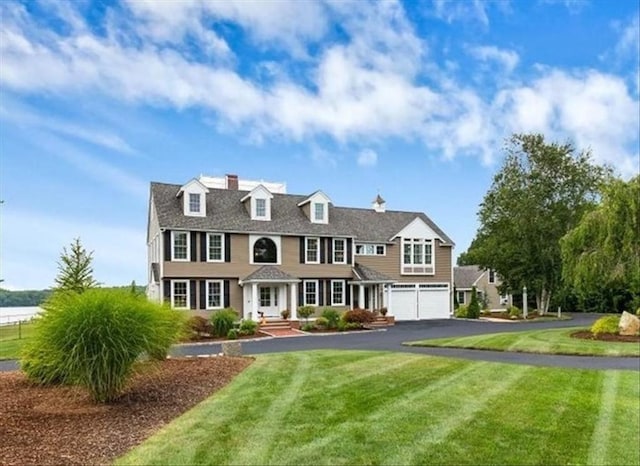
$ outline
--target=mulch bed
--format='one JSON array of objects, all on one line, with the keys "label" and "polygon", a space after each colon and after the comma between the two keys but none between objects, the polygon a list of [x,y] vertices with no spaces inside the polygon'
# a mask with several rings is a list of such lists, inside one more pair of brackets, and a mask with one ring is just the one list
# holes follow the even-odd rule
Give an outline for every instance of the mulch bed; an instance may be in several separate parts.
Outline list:
[{"label": "mulch bed", "polygon": [[[205,335],[199,335],[198,337],[194,337],[180,342],[183,343],[200,343],[205,342],[210,343],[218,343],[226,341],[235,341],[229,339],[225,337],[217,337]],[[266,338],[271,336],[259,330],[256,334],[250,335],[238,335],[237,340],[243,340],[261,338]]]},{"label": "mulch bed", "polygon": [[79,465],[108,463],[126,452],[172,420],[227,384],[252,362],[253,358],[229,357],[171,359],[152,365],[147,365],[136,375],[123,395],[115,402],[108,404],[94,404],[84,391],[76,387],[40,387],[32,385],[21,372],[0,373],[0,391],[2,399],[0,406],[0,463],[4,465],[45,464],[59,464]]},{"label": "mulch bed", "polygon": [[584,330],[575,332],[570,335],[571,337],[589,340],[609,341],[614,342],[625,342],[640,343],[640,335],[629,336],[614,334],[603,333],[596,335],[592,334],[589,330]]}]

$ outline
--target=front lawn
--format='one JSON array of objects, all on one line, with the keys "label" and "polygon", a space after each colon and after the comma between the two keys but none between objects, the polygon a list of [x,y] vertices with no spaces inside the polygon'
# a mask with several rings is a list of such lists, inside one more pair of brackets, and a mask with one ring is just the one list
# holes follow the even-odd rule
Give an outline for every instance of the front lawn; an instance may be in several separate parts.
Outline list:
[{"label": "front lawn", "polygon": [[20,352],[23,345],[33,334],[34,323],[28,323],[16,324],[0,325],[0,360],[7,359],[16,359],[20,357]]},{"label": "front lawn", "polygon": [[314,351],[264,355],[222,390],[173,422],[119,460],[117,464],[472,464],[640,464],[637,440],[640,435],[640,380],[637,372],[564,369],[467,361],[398,353],[347,351]]},{"label": "front lawn", "polygon": [[577,355],[612,356],[640,356],[640,344],[629,342],[613,342],[581,339],[570,337],[571,333],[586,329],[577,328],[549,329],[477,335],[472,336],[434,339],[405,343],[412,346],[447,347],[504,351]]}]

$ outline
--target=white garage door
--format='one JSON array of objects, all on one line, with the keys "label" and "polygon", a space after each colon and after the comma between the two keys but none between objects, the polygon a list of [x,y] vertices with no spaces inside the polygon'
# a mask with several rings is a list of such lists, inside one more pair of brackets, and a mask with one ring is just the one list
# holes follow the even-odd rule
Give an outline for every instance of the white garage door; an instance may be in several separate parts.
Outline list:
[{"label": "white garage door", "polygon": [[391,311],[397,320],[415,320],[449,318],[449,286],[446,284],[397,284],[392,286],[392,307]]}]

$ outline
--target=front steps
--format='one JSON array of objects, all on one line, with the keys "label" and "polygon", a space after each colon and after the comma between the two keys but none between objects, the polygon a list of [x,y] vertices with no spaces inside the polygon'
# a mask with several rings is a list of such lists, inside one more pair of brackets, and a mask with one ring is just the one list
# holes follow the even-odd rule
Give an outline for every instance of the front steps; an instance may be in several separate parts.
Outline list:
[{"label": "front steps", "polygon": [[385,328],[389,326],[394,324],[389,323],[386,317],[385,316],[377,315],[375,321],[371,322],[372,323],[367,324],[367,327],[372,328]]},{"label": "front steps", "polygon": [[268,332],[273,330],[278,331],[284,330],[299,329],[299,321],[286,320],[282,319],[270,319],[268,317],[264,323],[260,322],[259,325],[259,329],[268,333]]}]

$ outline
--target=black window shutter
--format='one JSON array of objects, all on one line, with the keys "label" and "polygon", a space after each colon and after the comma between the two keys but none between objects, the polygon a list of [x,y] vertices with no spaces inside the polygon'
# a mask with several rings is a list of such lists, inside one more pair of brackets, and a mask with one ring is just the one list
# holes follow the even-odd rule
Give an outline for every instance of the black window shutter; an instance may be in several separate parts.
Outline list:
[{"label": "black window shutter", "polygon": [[166,279],[164,280],[163,281],[163,291],[164,297],[166,302],[170,304],[171,302],[171,281],[167,279]]},{"label": "black window shutter", "polygon": [[331,238],[327,238],[327,248],[328,252],[327,255],[327,263],[331,264],[332,262],[333,264],[333,241]]},{"label": "black window shutter", "polygon": [[298,285],[298,306],[302,306],[305,304],[304,301],[304,290],[305,284],[304,286],[304,281],[300,281]]},{"label": "black window shutter", "polygon": [[230,280],[224,280],[223,283],[223,307],[227,308],[230,307]]},{"label": "black window shutter", "polygon": [[348,237],[347,242],[346,252],[347,256],[347,261],[346,259],[347,264],[351,264],[352,262],[352,239]]},{"label": "black window shutter", "polygon": [[331,298],[332,290],[331,284],[331,280],[326,280],[326,288],[325,286],[326,294],[326,301],[325,301],[328,306],[330,306],[332,302]]},{"label": "black window shutter", "polygon": [[204,280],[200,280],[199,282],[200,302],[200,309],[206,309],[206,281]]},{"label": "black window shutter", "polygon": [[345,282],[345,304],[346,306],[350,306],[351,304],[351,286]]},{"label": "black window shutter", "polygon": [[318,280],[318,306],[324,306],[324,280]]},{"label": "black window shutter", "polygon": [[197,260],[197,253],[196,249],[197,243],[197,237],[196,232],[191,232],[190,236],[191,240],[191,247],[190,245],[191,253],[191,262],[196,262]]},{"label": "black window shutter", "polygon": [[227,233],[224,236],[224,246],[225,244],[224,258],[225,262],[231,262],[231,234]]},{"label": "black window shutter", "polygon": [[305,263],[305,237],[300,237],[300,246],[299,257],[300,263]]},{"label": "black window shutter", "polygon": [[326,263],[325,244],[325,238],[320,238],[319,242],[320,256],[320,263]]},{"label": "black window shutter", "polygon": [[207,262],[208,246],[207,242],[208,236],[206,232],[205,232],[200,232],[200,257],[202,262]]},{"label": "black window shutter", "polygon": [[196,303],[197,293],[197,289],[196,284],[197,286],[196,280],[190,280],[190,307],[191,309],[195,309],[197,308]]},{"label": "black window shutter", "polygon": [[171,233],[168,229],[163,233],[164,251],[164,260],[167,261],[171,261],[171,250],[172,246],[171,241]]}]

